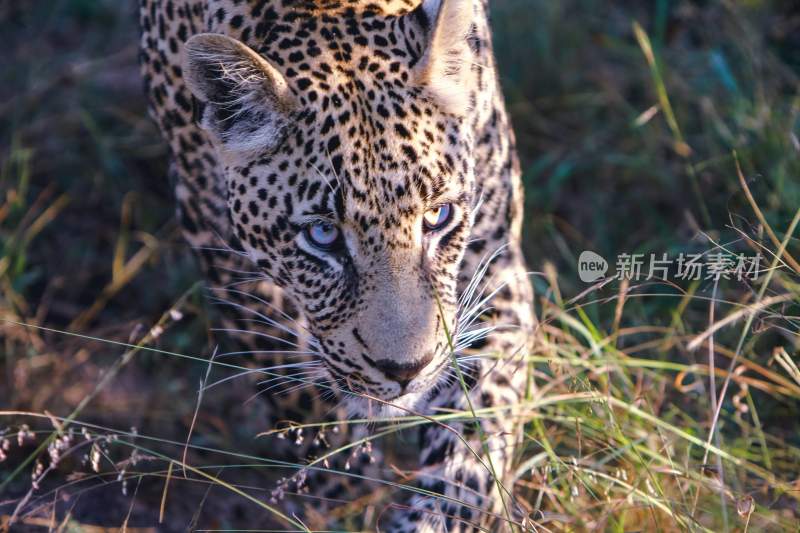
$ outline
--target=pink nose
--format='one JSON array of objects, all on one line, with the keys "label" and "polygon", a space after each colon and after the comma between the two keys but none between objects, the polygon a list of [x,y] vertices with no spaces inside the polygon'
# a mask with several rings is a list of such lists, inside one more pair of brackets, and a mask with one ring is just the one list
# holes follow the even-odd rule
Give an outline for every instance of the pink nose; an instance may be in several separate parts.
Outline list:
[{"label": "pink nose", "polygon": [[403,388],[415,377],[419,374],[426,365],[432,360],[433,354],[429,353],[422,358],[411,363],[398,363],[389,359],[383,359],[375,362],[376,367],[383,372],[386,377],[398,383]]}]

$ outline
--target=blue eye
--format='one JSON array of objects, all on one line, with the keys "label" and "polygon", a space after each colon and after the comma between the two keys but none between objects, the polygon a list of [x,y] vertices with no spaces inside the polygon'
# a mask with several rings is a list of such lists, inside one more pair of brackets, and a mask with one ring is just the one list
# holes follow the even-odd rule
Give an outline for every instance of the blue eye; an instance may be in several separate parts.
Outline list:
[{"label": "blue eye", "polygon": [[317,222],[310,225],[305,228],[305,233],[309,241],[318,248],[325,250],[331,249],[339,239],[340,235],[340,230],[334,224],[327,222]]},{"label": "blue eye", "polygon": [[423,216],[423,224],[426,231],[435,231],[440,229],[447,225],[452,216],[453,209],[451,204],[447,203],[428,210]]}]

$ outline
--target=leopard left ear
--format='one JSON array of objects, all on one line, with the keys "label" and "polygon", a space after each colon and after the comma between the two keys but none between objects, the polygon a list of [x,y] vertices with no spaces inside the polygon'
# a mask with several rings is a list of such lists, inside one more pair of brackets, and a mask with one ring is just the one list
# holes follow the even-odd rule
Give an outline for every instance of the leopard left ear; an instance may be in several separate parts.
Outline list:
[{"label": "leopard left ear", "polygon": [[265,152],[275,149],[284,138],[295,105],[293,95],[281,73],[256,52],[238,40],[219,34],[199,34],[192,37],[185,43],[182,66],[187,87],[204,106],[199,122],[201,127],[211,133],[226,151],[236,153]]},{"label": "leopard left ear", "polygon": [[469,110],[469,95],[467,82],[474,59],[468,40],[473,30],[474,0],[424,0],[418,9],[418,14],[425,21],[426,37],[426,48],[420,61],[415,67],[418,82],[449,112],[462,116]]}]

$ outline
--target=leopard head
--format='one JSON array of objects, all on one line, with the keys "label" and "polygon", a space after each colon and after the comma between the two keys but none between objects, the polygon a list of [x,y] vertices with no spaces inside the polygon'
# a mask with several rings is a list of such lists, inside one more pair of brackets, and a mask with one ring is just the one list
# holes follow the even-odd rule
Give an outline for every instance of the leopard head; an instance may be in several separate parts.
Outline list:
[{"label": "leopard head", "polygon": [[200,34],[186,42],[183,69],[186,84],[203,107],[199,122],[213,142],[224,171],[232,231],[251,260],[301,307],[330,377],[345,390],[411,407],[434,386],[449,361],[457,307],[457,276],[471,229],[475,198],[474,137],[470,118],[476,95],[469,90],[475,71],[470,44],[473,3],[465,0],[427,0],[414,10],[389,12],[375,8],[297,8],[270,15],[268,36],[257,50],[222,34]]}]

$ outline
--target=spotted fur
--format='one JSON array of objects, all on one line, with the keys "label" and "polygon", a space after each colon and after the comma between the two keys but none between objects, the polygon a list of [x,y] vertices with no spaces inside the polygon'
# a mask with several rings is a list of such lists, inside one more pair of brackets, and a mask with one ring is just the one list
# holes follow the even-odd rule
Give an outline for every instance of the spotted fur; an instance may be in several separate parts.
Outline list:
[{"label": "spotted fur", "polygon": [[[485,0],[208,0],[140,0],[142,69],[153,114],[170,148],[180,216],[187,241],[198,251],[216,297],[231,303],[230,327],[257,350],[273,354],[275,372],[290,382],[315,382],[288,395],[270,394],[271,424],[283,420],[308,421],[324,412],[331,420],[351,415],[379,416],[512,406],[518,402],[526,383],[518,355],[528,346],[532,325],[531,292],[519,246],[522,200],[514,140],[496,78]],[[518,516],[510,494],[501,485],[511,464],[516,432],[511,411],[483,417],[478,428],[471,419],[424,427],[420,435],[419,486],[443,497],[414,497],[381,529],[395,531],[467,531]],[[336,245],[322,249],[309,236],[310,226],[337,227]],[[445,226],[431,232],[423,222],[425,215],[443,206],[453,211]],[[230,290],[243,270],[256,285],[246,291]],[[287,363],[290,351],[300,352],[302,362]],[[260,327],[242,325],[238,319],[255,319]],[[310,458],[321,452],[311,446],[303,450]],[[330,489],[330,478],[312,484]],[[503,354],[501,359],[474,354]]]}]

